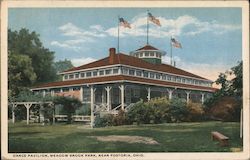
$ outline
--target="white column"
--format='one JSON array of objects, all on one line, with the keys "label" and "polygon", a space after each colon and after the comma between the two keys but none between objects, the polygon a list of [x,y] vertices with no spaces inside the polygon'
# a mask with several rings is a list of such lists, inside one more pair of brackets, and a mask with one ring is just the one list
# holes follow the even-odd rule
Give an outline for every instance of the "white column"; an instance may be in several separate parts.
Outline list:
[{"label": "white column", "polygon": [[95,90],[92,84],[90,89],[91,93],[91,105],[90,103],[91,107],[91,128],[95,127],[94,126],[94,102]]},{"label": "white column", "polygon": [[150,101],[151,97],[151,88],[149,86],[147,89],[148,94],[147,97],[148,101]]},{"label": "white column", "polygon": [[121,84],[119,87],[119,88],[121,92],[121,107],[123,111],[124,109],[124,84]]},{"label": "white column", "polygon": [[173,90],[171,89],[167,89],[169,96],[169,100],[173,99],[172,98],[172,96]]},{"label": "white column", "polygon": [[112,88],[113,87],[108,86],[106,87],[105,88],[105,89],[107,93],[107,106],[109,112],[111,109],[111,105],[110,96],[110,92]]},{"label": "white column", "polygon": [[13,104],[12,109],[12,119],[13,125],[15,122],[15,108],[17,105],[18,104]]},{"label": "white column", "polygon": [[32,104],[31,103],[28,103],[24,104],[26,108],[27,112],[26,116],[27,114],[27,126],[29,123],[29,110]]},{"label": "white column", "polygon": [[54,94],[54,90],[51,90],[51,95],[53,98]]},{"label": "white column", "polygon": [[43,97],[45,97],[46,93],[45,89],[44,91],[43,89]]},{"label": "white column", "polygon": [[61,87],[60,90],[61,94],[63,91],[63,89]]},{"label": "white column", "polygon": [[83,86],[81,86],[80,89],[80,95],[79,99],[82,103],[83,101]]},{"label": "white column", "polygon": [[73,91],[73,90],[72,86],[70,89],[69,87],[69,91]]},{"label": "white column", "polygon": [[202,93],[201,96],[202,96],[201,99],[202,104],[204,104],[204,99],[205,93]]},{"label": "white column", "polygon": [[186,93],[186,97],[187,95],[186,100],[188,102],[189,102],[190,96],[191,91],[185,91]]}]

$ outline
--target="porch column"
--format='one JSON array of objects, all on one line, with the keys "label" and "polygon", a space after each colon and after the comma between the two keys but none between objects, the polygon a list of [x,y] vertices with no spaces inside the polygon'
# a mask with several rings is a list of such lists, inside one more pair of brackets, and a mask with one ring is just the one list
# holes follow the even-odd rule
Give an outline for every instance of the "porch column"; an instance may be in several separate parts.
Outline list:
[{"label": "porch column", "polygon": [[172,96],[173,90],[171,89],[167,89],[169,96],[169,100],[173,99],[172,98]]},{"label": "porch column", "polygon": [[61,87],[60,90],[61,94],[63,91],[63,89]]},{"label": "porch column", "polygon": [[83,86],[81,86],[80,89],[80,94],[79,97],[80,95],[79,99],[82,103],[83,101]]},{"label": "porch column", "polygon": [[151,88],[149,86],[147,89],[148,94],[147,97],[148,101],[150,101],[151,97]]},{"label": "porch column", "polygon": [[43,89],[43,97],[45,97],[46,93],[45,89],[44,91]]},{"label": "porch column", "polygon": [[25,103],[24,106],[26,107],[27,113],[27,126],[29,123],[29,110],[32,105],[32,103]]},{"label": "porch column", "polygon": [[121,84],[119,87],[119,88],[121,92],[121,107],[123,111],[124,109],[124,84]]},{"label": "porch column", "polygon": [[53,98],[54,94],[54,90],[51,90],[51,95]]},{"label": "porch column", "polygon": [[95,90],[96,90],[93,86],[92,84],[90,89],[91,93],[91,105],[90,103],[91,107],[91,128],[95,127],[94,126],[94,102]]},{"label": "porch column", "polygon": [[201,93],[201,103],[204,104],[204,101],[205,93]]},{"label": "porch column", "polygon": [[112,88],[113,87],[108,86],[106,87],[105,88],[105,89],[107,93],[107,108],[109,112],[111,109],[111,105],[110,101],[111,103],[110,98],[110,92]]},{"label": "porch column", "polygon": [[12,119],[13,125],[15,122],[15,108],[17,105],[18,104],[13,104],[12,107]]},{"label": "porch column", "polygon": [[188,102],[189,102],[190,96],[191,91],[185,91],[186,93],[186,97],[187,95],[186,100]]}]

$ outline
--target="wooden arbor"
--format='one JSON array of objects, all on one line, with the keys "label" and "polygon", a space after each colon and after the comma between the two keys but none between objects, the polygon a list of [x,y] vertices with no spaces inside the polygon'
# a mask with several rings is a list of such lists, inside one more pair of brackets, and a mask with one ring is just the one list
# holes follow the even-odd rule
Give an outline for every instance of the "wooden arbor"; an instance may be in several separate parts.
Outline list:
[{"label": "wooden arbor", "polygon": [[[47,105],[52,106],[54,105],[53,102],[49,101],[45,101],[47,102],[13,102],[9,103],[12,105],[12,122],[15,123],[15,113],[14,111],[16,107],[23,105],[25,106],[27,112],[26,116],[27,118],[26,117],[27,121],[27,126],[29,123],[29,117],[30,109],[32,106],[33,105],[38,105],[42,106],[44,104],[49,104]],[[53,124],[55,121],[55,114],[53,111]]]}]

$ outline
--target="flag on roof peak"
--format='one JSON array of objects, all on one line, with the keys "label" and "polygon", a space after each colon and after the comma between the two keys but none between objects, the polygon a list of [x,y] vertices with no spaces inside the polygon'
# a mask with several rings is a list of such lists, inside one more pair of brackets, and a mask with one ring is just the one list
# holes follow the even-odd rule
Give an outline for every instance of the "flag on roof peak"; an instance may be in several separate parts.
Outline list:
[{"label": "flag on roof peak", "polygon": [[173,46],[176,48],[182,48],[182,47],[181,43],[176,40],[175,38],[171,38],[172,47]]},{"label": "flag on roof peak", "polygon": [[124,27],[124,28],[128,28],[131,29],[131,27],[130,23],[129,23],[125,20],[123,19],[125,18],[119,18],[120,25]]},{"label": "flag on roof peak", "polygon": [[156,18],[149,12],[148,13],[148,17],[149,21],[150,21],[157,25],[157,26],[161,26],[160,21],[160,20]]}]

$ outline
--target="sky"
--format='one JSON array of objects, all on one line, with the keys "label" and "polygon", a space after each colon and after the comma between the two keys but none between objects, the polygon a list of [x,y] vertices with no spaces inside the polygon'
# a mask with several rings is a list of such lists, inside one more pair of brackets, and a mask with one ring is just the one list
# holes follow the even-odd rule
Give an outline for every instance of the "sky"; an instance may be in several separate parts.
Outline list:
[{"label": "sky", "polygon": [[147,9],[155,17],[160,20],[161,25],[160,27],[150,22],[149,25],[149,44],[168,53],[163,58],[163,62],[169,64],[170,62],[170,38],[171,36],[178,40],[182,45],[182,49],[177,48],[173,48],[172,52],[176,67],[186,70],[198,75],[212,80],[216,80],[220,72],[224,72],[237,64],[238,61],[242,60],[242,20],[240,8],[10,8],[8,14],[8,28],[12,30],[19,30],[22,28],[26,28],[39,34],[42,42],[45,47],[55,52],[55,61],[67,59],[71,60],[74,66],[79,66],[108,56],[108,50],[113,47],[117,47],[118,16],[122,17],[131,24],[131,29],[120,26],[120,52],[127,54],[131,51],[135,50],[146,45]]}]

